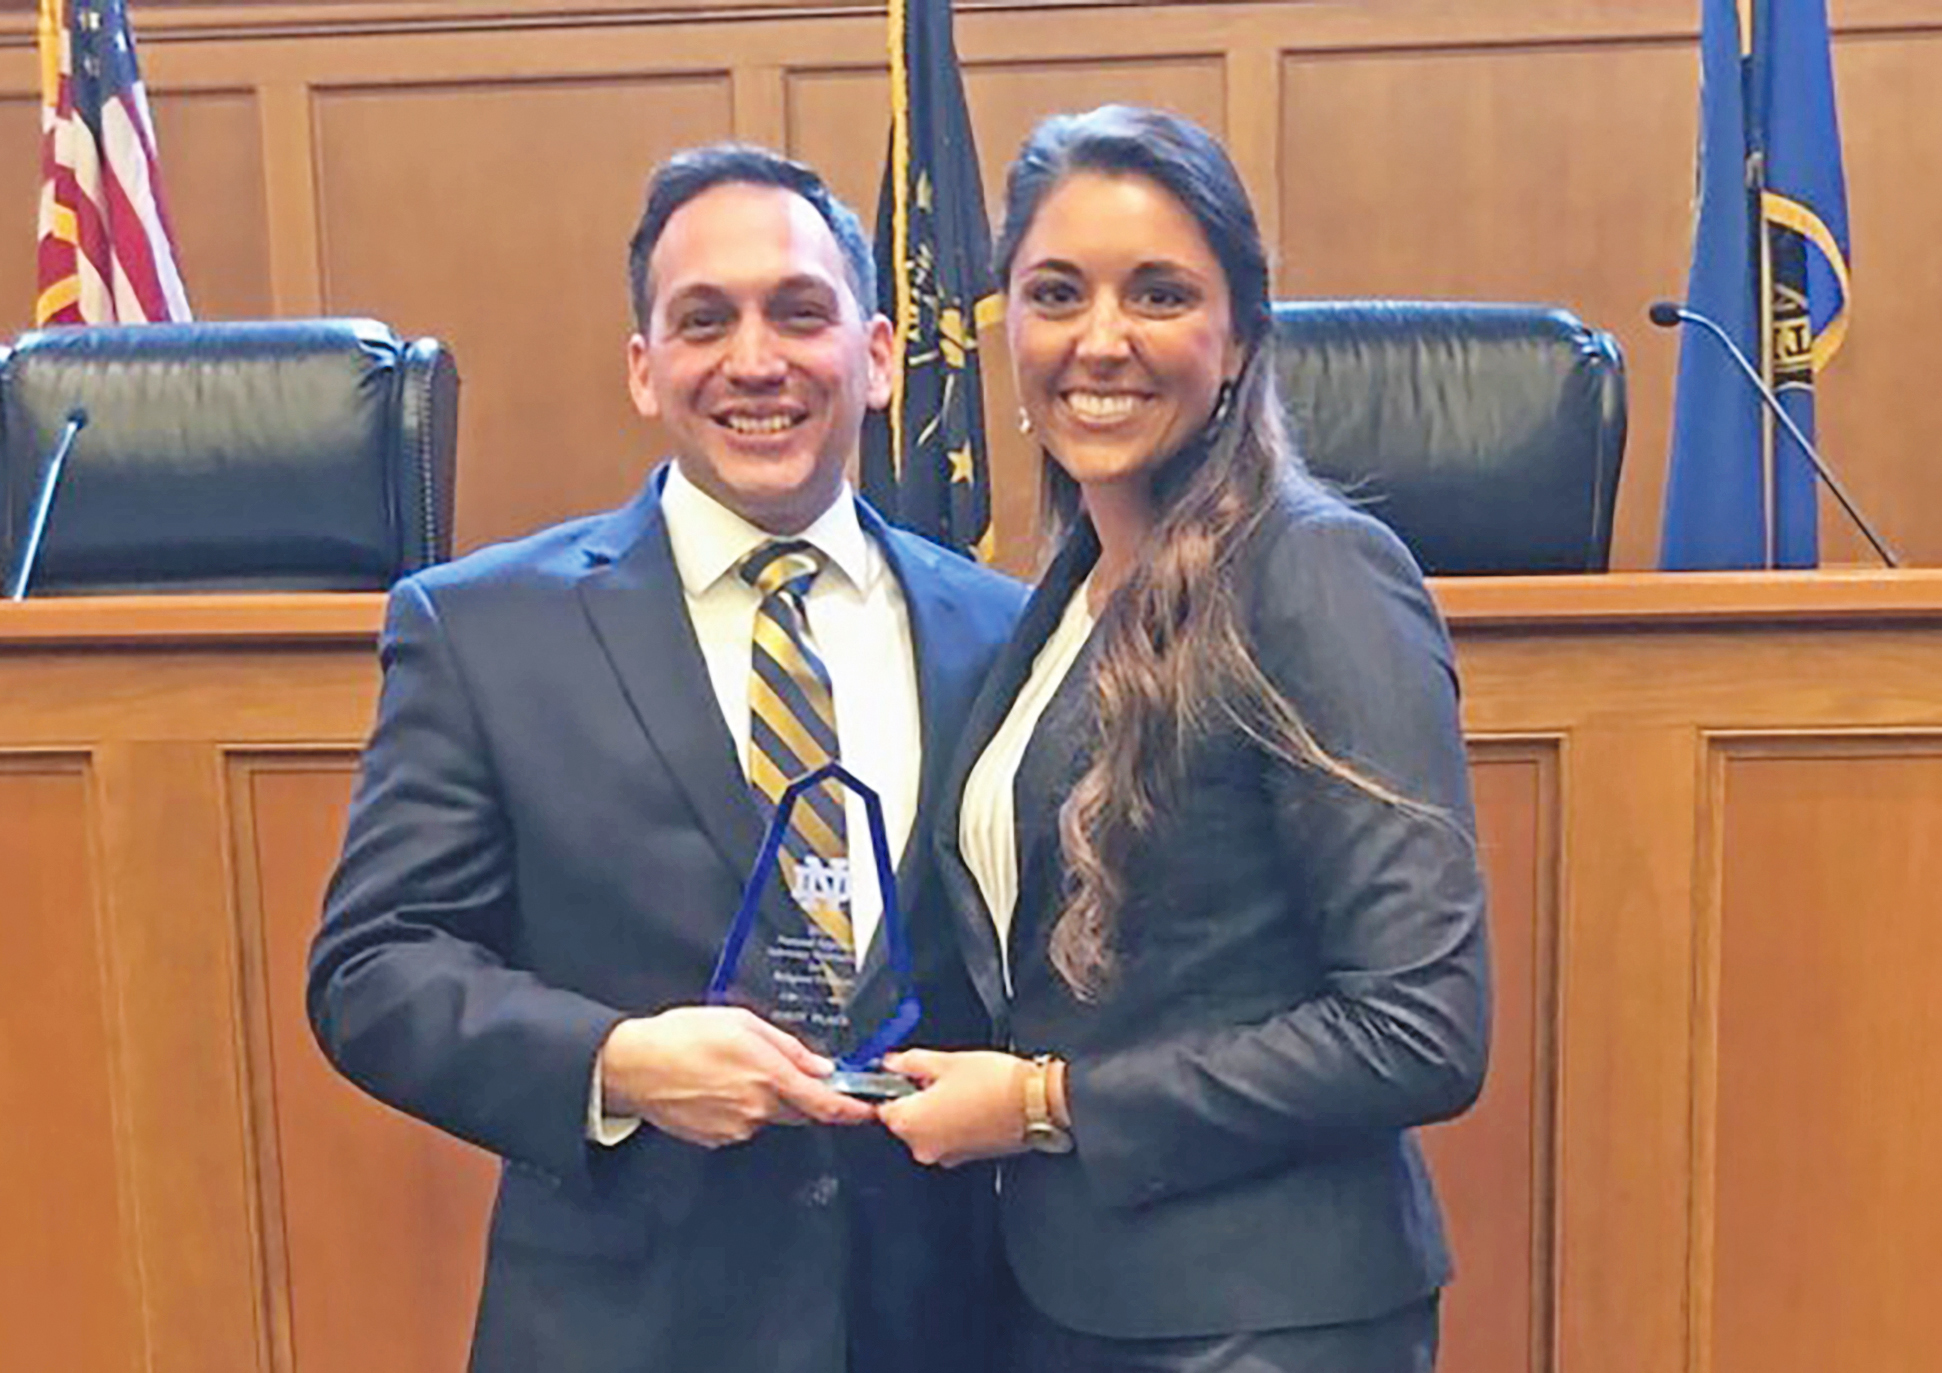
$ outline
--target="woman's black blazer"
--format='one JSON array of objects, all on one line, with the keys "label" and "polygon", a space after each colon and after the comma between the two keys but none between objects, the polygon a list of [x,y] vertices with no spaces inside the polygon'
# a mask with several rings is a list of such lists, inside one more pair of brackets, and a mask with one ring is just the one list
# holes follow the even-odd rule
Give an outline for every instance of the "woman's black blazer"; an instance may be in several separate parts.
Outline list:
[{"label": "woman's black blazer", "polygon": [[1216,727],[1193,746],[1178,801],[1131,863],[1112,982],[1091,1004],[1074,998],[1048,963],[1046,941],[1067,881],[1058,838],[1058,810],[1086,762],[1092,738],[1089,644],[1037,726],[1016,782],[1020,887],[1010,939],[1013,991],[1006,995],[993,924],[956,846],[962,781],[1029,674],[1032,660],[1098,554],[1091,531],[1082,525],[1052,567],[973,710],[938,838],[973,979],[1018,1052],[1063,1055],[1078,1148],[1071,1156],[1022,1155],[1006,1165],[1001,1205],[1008,1254],[1024,1294],[1044,1312],[1072,1328],[1119,1337],[1183,1336],[1339,1323],[1378,1315],[1429,1294],[1451,1276],[1435,1194],[1411,1128],[1462,1112],[1479,1094],[1488,1050],[1485,912],[1450,641],[1412,560],[1386,527],[1292,477],[1241,548],[1232,569],[1255,659],[1331,754],[1410,800],[1401,806],[1317,771],[1273,759],[1234,726]]}]

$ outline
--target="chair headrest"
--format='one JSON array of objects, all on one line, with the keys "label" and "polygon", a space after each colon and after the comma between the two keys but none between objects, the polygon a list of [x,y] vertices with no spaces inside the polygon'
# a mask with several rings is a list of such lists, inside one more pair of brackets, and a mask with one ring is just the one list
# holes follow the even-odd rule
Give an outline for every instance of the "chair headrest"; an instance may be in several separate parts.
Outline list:
[{"label": "chair headrest", "polygon": [[448,551],[456,377],[442,348],[431,339],[408,344],[376,320],[347,319],[58,328],[26,334],[0,356],[0,538],[10,562],[39,482],[42,462],[74,407],[89,415],[56,495],[34,585],[43,590],[264,589],[375,589]]},{"label": "chair headrest", "polygon": [[1273,308],[1278,380],[1298,446],[1314,472],[1396,529],[1428,571],[1441,573],[1601,571],[1607,564],[1626,420],[1622,357],[1615,339],[1560,309],[1523,305],[1348,301],[1279,303]]}]

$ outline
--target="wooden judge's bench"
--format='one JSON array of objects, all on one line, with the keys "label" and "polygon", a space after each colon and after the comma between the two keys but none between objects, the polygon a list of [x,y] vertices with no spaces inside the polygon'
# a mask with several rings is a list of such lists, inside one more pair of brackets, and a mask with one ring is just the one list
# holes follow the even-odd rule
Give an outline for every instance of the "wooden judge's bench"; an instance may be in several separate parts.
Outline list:
[{"label": "wooden judge's bench", "polygon": [[[1430,1138],[1462,1270],[1446,1301],[1445,1373],[1911,1373],[1934,1368],[1934,1308],[1942,1276],[1942,572],[1445,580],[1436,587],[1459,643],[1494,917],[1497,1045],[1484,1103]],[[453,1373],[462,1368],[494,1162],[364,1099],[325,1066],[304,1024],[302,967],[376,692],[377,596],[265,596],[63,600],[0,606],[0,1369],[12,1373]]]}]

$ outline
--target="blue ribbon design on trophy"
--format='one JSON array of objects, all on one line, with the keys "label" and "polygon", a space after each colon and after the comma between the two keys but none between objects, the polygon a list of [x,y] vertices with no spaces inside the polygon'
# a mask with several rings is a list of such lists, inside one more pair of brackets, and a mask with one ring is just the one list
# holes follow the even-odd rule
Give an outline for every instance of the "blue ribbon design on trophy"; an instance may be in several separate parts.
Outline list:
[{"label": "blue ribbon design on trophy", "polygon": [[794,806],[803,793],[833,778],[863,800],[883,908],[881,922],[887,942],[888,963],[899,994],[898,1004],[861,1042],[836,1057],[832,1085],[862,1096],[902,1095],[910,1085],[881,1069],[882,1055],[899,1046],[921,1019],[921,1004],[916,994],[909,934],[900,908],[879,796],[875,791],[833,760],[790,782],[779,799],[712,976],[706,998],[709,1004],[727,1004],[744,947],[760,918],[761,898],[778,866],[781,849]]}]

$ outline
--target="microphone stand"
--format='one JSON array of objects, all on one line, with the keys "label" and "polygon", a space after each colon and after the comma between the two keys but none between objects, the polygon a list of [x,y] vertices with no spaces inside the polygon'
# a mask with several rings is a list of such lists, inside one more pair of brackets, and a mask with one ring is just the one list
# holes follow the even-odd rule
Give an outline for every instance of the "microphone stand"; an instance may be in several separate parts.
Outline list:
[{"label": "microphone stand", "polygon": [[52,453],[38,489],[36,501],[8,591],[8,599],[15,602],[24,599],[38,556],[55,493],[66,461],[80,432],[88,422],[87,411],[77,406],[69,413],[62,433]]},{"label": "microphone stand", "polygon": [[1649,308],[1648,317],[1657,326],[1670,329],[1682,323],[1697,325],[1717,339],[1747,378],[1766,405],[1805,454],[1814,470],[1887,566],[1895,569],[1901,566],[1898,558],[1868,522],[1840,482],[1740,348],[1719,324],[1704,314],[1670,302],[1657,302]]}]

